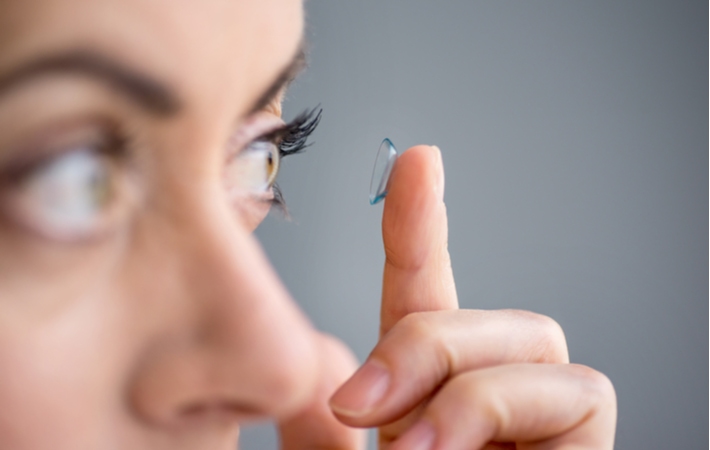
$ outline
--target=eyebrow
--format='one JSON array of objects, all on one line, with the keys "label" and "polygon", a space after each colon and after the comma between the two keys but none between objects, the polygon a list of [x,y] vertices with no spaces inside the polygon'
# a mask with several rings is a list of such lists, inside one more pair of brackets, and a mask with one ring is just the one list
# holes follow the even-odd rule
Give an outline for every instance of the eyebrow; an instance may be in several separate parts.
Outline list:
[{"label": "eyebrow", "polygon": [[[72,73],[92,76],[106,83],[112,88],[124,94],[148,111],[158,116],[173,116],[182,109],[182,103],[177,94],[163,83],[125,67],[99,54],[88,51],[76,51],[42,57],[32,61],[6,74],[0,76],[0,95],[14,87],[38,77],[54,73]],[[305,47],[302,41],[294,56],[249,110],[249,116],[267,105],[306,67]]]},{"label": "eyebrow", "polygon": [[71,73],[87,75],[97,78],[121,93],[125,94],[148,111],[159,116],[172,116],[181,110],[182,104],[177,95],[162,83],[158,81],[124,67],[119,64],[96,53],[84,51],[66,53],[38,58],[4,75],[0,75],[0,94],[20,84],[41,76],[56,73]]}]

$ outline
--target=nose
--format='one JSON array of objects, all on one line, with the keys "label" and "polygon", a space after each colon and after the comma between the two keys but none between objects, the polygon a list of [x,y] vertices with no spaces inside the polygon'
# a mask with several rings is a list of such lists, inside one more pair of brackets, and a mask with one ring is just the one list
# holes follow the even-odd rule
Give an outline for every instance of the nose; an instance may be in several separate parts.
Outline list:
[{"label": "nose", "polygon": [[142,298],[139,329],[143,339],[130,380],[130,402],[141,417],[160,424],[172,424],[218,419],[230,422],[266,417],[282,418],[304,406],[315,387],[317,371],[314,330],[290,297],[271,267],[256,240],[221,204],[205,202],[203,197],[183,213],[175,213],[168,219],[154,218],[142,226],[135,241],[139,249],[136,264],[142,268],[151,263],[153,275],[128,283],[140,287],[134,298]]}]

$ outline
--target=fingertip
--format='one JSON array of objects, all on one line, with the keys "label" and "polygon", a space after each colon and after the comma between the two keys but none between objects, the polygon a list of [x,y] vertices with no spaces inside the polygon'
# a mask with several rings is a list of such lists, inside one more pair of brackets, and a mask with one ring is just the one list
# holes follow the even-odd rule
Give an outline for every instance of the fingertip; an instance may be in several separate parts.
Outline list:
[{"label": "fingertip", "polygon": [[362,365],[354,375],[332,395],[328,403],[334,413],[342,419],[356,422],[369,416],[379,405],[387,393],[391,384],[391,375],[385,365],[371,358]]},{"label": "fingertip", "polygon": [[434,145],[430,147],[436,153],[436,177],[437,177],[435,186],[437,195],[441,202],[443,201],[445,188],[445,173],[443,165],[443,160],[441,151],[439,147]]},{"label": "fingertip", "polygon": [[386,250],[390,259],[400,262],[403,267],[416,267],[422,263],[429,254],[432,247],[422,243],[430,243],[435,246],[439,245],[439,239],[435,239],[435,235],[444,234],[441,229],[446,228],[445,211],[443,207],[443,190],[444,178],[440,150],[436,146],[420,145],[409,148],[399,157],[394,167],[389,184],[389,192],[385,200],[383,216],[383,235]]},{"label": "fingertip", "polygon": [[436,146],[420,145],[410,148],[400,155],[395,165],[390,179],[389,192],[386,201],[398,201],[422,194],[422,188],[433,188],[436,197],[439,201],[443,200],[444,188],[444,176],[443,163],[440,149]]}]

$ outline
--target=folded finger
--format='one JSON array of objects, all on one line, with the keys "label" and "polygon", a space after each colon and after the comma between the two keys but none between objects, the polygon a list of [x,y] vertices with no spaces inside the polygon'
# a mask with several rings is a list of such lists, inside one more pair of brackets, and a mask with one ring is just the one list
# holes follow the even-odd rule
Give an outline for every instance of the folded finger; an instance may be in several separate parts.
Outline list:
[{"label": "folded finger", "polygon": [[549,317],[525,311],[507,310],[493,311],[471,310],[458,310],[410,314],[398,323],[379,342],[362,368],[331,398],[331,405],[340,419],[346,423],[357,426],[377,426],[391,422],[402,417],[433,393],[444,381],[461,373],[490,366],[514,363],[568,363],[568,356],[566,342],[561,327]]},{"label": "folded finger", "polygon": [[613,448],[616,417],[616,398],[612,384],[604,375],[585,366],[565,364],[517,364],[487,368],[459,375],[446,384],[427,407],[419,420],[389,450],[419,449],[424,450],[465,450],[482,448],[489,442],[517,442],[519,449],[531,450],[554,449],[597,450]]}]

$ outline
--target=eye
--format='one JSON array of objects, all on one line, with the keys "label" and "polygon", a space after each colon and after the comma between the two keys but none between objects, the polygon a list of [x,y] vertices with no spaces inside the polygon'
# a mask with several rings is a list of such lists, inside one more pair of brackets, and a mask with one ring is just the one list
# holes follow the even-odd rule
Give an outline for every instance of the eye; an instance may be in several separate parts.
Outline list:
[{"label": "eye", "polygon": [[300,153],[308,146],[307,140],[318,124],[321,116],[321,110],[317,108],[302,113],[286,125],[281,118],[265,112],[257,113],[243,124],[231,138],[228,144],[224,173],[224,184],[233,207],[250,223],[256,223],[262,219],[272,204],[276,205],[287,215],[283,197],[276,181],[282,159],[287,156]]},{"label": "eye", "polygon": [[227,163],[225,173],[226,183],[232,193],[240,193],[259,198],[268,199],[279,169],[280,155],[278,146],[273,142],[262,140],[255,140],[250,143]]},{"label": "eye", "polygon": [[11,175],[2,186],[2,201],[4,212],[21,223],[50,238],[73,240],[90,238],[106,231],[110,224],[115,222],[120,191],[119,172],[115,156],[107,154],[103,146],[86,143],[72,145],[63,149],[58,155],[39,163],[33,164]]}]

